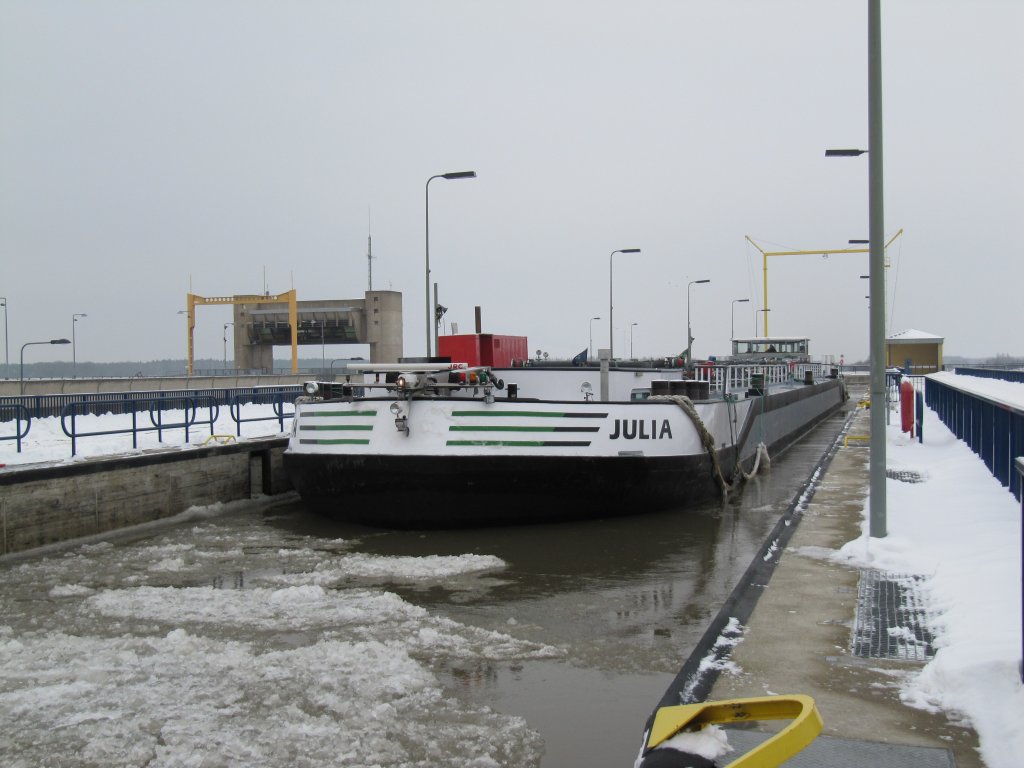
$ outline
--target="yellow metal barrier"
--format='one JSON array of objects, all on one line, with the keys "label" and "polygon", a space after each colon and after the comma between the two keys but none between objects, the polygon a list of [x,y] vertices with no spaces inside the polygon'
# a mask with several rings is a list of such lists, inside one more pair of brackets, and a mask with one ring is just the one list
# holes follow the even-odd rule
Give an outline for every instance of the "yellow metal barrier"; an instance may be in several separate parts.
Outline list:
[{"label": "yellow metal barrier", "polygon": [[844,437],[844,447],[848,446],[851,441],[870,442],[870,436],[866,435],[848,435]]},{"label": "yellow metal barrier", "polygon": [[790,724],[755,748],[728,764],[725,768],[754,768],[780,765],[812,742],[822,730],[823,722],[811,696],[794,695],[734,699],[697,704],[662,707],[657,712],[644,750],[645,754],[684,729],[697,730],[711,724],[745,723],[753,721],[791,719]]}]

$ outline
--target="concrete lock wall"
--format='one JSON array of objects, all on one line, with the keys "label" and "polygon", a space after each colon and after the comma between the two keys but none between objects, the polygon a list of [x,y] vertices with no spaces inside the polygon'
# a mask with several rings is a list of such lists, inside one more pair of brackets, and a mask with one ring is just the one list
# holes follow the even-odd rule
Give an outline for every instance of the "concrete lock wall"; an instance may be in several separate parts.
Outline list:
[{"label": "concrete lock wall", "polygon": [[0,555],[18,552],[66,540],[103,533],[176,515],[192,507],[282,493],[293,488],[283,469],[283,454],[287,438],[267,438],[236,444],[172,451],[162,450],[73,462],[11,467],[0,470]]}]

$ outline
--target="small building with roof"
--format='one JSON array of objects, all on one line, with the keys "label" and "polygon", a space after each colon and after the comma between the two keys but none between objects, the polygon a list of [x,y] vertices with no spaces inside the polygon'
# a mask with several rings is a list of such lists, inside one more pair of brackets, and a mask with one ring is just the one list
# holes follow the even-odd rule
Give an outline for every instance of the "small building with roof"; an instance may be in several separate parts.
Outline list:
[{"label": "small building with roof", "polygon": [[943,337],[915,329],[907,329],[888,336],[886,340],[886,367],[905,368],[909,366],[911,375],[923,375],[943,370]]}]

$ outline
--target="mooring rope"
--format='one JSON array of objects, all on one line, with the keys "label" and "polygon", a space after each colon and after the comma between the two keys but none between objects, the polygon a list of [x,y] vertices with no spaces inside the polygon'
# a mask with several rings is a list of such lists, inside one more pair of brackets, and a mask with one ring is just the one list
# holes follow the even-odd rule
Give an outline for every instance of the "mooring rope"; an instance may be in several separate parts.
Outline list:
[{"label": "mooring rope", "polygon": [[713,478],[717,483],[723,497],[727,497],[741,481],[746,481],[758,473],[763,458],[766,467],[770,466],[770,459],[767,448],[763,441],[758,444],[754,465],[750,473],[745,472],[742,467],[742,461],[739,454],[740,446],[736,443],[736,469],[732,483],[726,480],[722,472],[718,452],[713,438],[700,417],[691,399],[684,395],[654,395],[649,398],[650,401],[671,401],[680,407],[688,416],[696,429],[712,463]]}]

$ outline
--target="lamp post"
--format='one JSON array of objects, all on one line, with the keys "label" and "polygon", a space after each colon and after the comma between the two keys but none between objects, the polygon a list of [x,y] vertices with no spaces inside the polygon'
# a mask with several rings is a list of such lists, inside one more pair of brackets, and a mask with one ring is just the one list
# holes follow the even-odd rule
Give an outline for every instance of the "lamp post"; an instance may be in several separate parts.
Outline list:
[{"label": "lamp post", "polygon": [[692,343],[693,339],[691,330],[690,319],[690,288],[695,284],[703,284],[710,283],[710,279],[700,279],[702,280],[690,281],[687,288],[687,336],[688,336],[686,365],[689,367],[692,363]]},{"label": "lamp post", "polygon": [[589,327],[588,359],[592,357],[592,348],[593,326],[593,321],[602,319],[600,317],[597,316],[590,318]]},{"label": "lamp post", "polygon": [[223,332],[224,354],[224,369],[227,370],[227,339],[226,332],[228,327],[235,324],[232,322],[227,322],[223,324]]},{"label": "lamp post", "polygon": [[635,359],[633,353],[633,328],[639,324],[636,322],[632,322],[630,328],[630,358],[631,360]]},{"label": "lamp post", "polygon": [[758,312],[762,312],[765,313],[765,318],[768,318],[766,313],[772,311],[768,308],[759,311],[755,311],[755,337],[759,337],[758,319],[757,316]]},{"label": "lamp post", "polygon": [[77,378],[76,340],[76,329],[78,318],[83,318],[88,316],[84,313],[75,313],[73,316],[73,333],[72,342],[73,352],[73,378]]},{"label": "lamp post", "polygon": [[431,328],[433,324],[430,294],[429,232],[429,183],[435,179],[440,178],[451,180],[477,177],[475,171],[464,171],[439,174],[429,177],[425,186],[425,305],[426,327],[426,357],[430,357],[432,353]]},{"label": "lamp post", "polygon": [[877,298],[870,302],[870,397],[874,407],[870,409],[869,500],[869,536],[881,538],[887,536],[886,483],[886,435],[885,418],[888,408],[877,407],[885,401],[885,320],[884,249],[883,239],[884,225],[882,99],[881,32],[881,0],[868,0],[868,149],[831,149],[825,151],[826,157],[854,157],[869,153],[869,295]]},{"label": "lamp post", "polygon": [[8,311],[7,306],[7,297],[0,297],[0,303],[4,310],[5,343],[5,375],[7,375],[7,370],[9,367],[9,353],[8,330],[8,326],[7,315]]},{"label": "lamp post", "polygon": [[32,345],[53,344],[69,344],[73,342],[65,338],[61,338],[59,339],[53,339],[48,341],[28,342],[22,345],[21,349],[20,370],[19,381],[20,385],[19,388],[20,394],[24,395],[24,353],[25,347]]},{"label": "lamp post", "polygon": [[614,360],[613,345],[613,273],[612,271],[613,257],[616,253],[630,254],[635,253],[640,253],[642,249],[636,248],[629,248],[625,249],[619,249],[611,252],[609,259],[609,360]]},{"label": "lamp post", "polygon": [[734,311],[736,303],[746,303],[750,301],[747,297],[743,299],[732,300],[731,315],[731,337],[730,341],[735,338],[734,323]]}]

